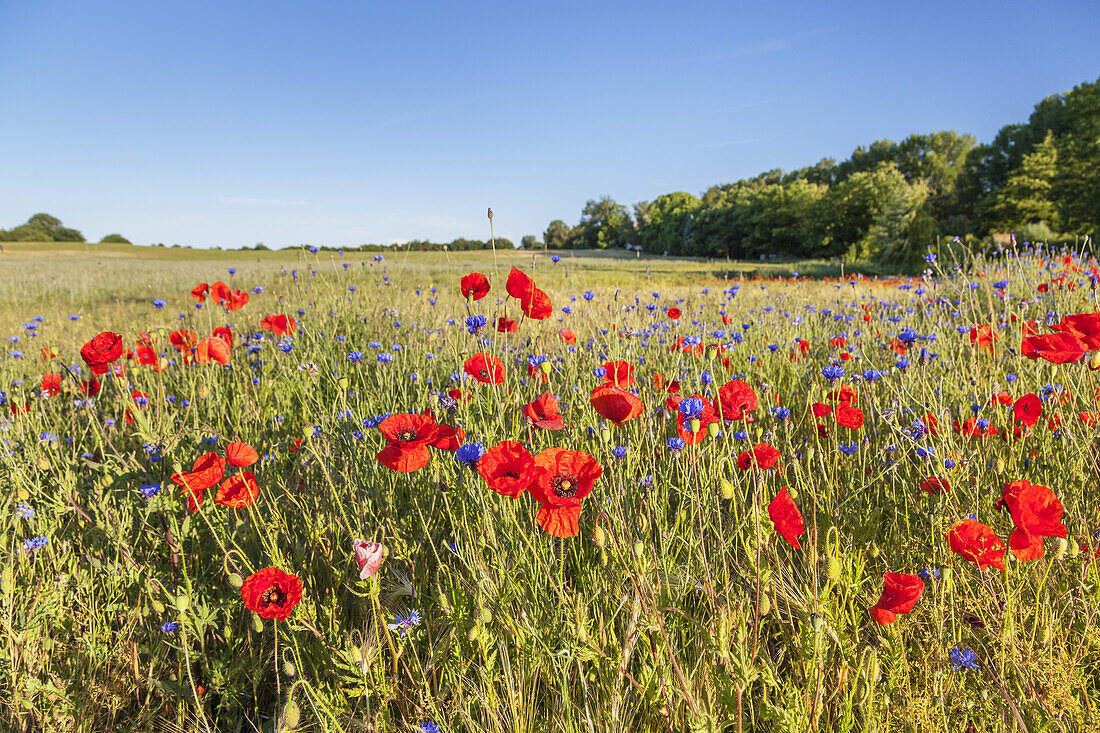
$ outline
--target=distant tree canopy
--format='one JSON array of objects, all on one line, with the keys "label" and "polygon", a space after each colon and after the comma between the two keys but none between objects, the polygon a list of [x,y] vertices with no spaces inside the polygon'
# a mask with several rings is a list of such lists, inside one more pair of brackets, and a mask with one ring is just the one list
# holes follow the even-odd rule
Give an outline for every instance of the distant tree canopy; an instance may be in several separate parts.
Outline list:
[{"label": "distant tree canopy", "polygon": [[558,218],[550,223],[542,238],[547,249],[639,246],[650,253],[710,257],[749,258],[771,253],[796,257],[862,257],[898,266],[919,265],[927,248],[943,236],[1015,231],[1040,233],[1055,240],[1072,239],[1073,234],[1094,234],[1100,227],[1100,84],[1099,80],[1038,102],[1027,123],[1006,125],[990,143],[978,145],[971,135],[948,131],[911,135],[898,143],[885,139],[857,148],[845,162],[825,158],[814,165],[788,172],[776,169],[737,182],[714,185],[698,197],[681,191],[625,207],[607,196],[586,203],[578,223],[571,227]]},{"label": "distant tree canopy", "polygon": [[131,242],[120,234],[116,233],[109,234],[100,239],[100,243],[114,243],[131,244]]},{"label": "distant tree canopy", "polygon": [[41,242],[60,241],[85,242],[84,236],[77,230],[64,227],[59,219],[46,213],[39,213],[30,217],[26,223],[7,230],[0,229],[0,241],[10,241]]}]

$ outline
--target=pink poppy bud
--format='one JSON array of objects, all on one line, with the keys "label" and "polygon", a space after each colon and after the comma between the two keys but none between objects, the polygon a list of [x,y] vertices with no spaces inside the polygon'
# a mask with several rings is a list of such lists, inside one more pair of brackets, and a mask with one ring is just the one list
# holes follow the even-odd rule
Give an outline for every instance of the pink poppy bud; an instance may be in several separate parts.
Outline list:
[{"label": "pink poppy bud", "polygon": [[353,544],[354,555],[359,567],[359,579],[364,580],[375,574],[381,566],[386,554],[386,547],[380,543],[368,542],[361,539],[356,539]]}]

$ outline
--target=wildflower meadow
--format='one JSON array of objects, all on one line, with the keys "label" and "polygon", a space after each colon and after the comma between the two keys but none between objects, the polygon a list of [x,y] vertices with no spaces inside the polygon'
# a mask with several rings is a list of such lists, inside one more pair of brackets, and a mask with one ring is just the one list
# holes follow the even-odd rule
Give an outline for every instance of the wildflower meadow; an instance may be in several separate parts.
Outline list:
[{"label": "wildflower meadow", "polygon": [[46,257],[12,244],[0,258],[0,470],[5,487],[0,605],[0,727],[15,731],[706,731],[1100,731],[1100,461],[1100,315],[1097,262],[1086,245],[1051,248],[1022,242],[1008,249],[928,251],[923,276],[864,275],[821,262],[751,264],[505,251],[384,254],[328,251],[119,254],[108,248]]}]

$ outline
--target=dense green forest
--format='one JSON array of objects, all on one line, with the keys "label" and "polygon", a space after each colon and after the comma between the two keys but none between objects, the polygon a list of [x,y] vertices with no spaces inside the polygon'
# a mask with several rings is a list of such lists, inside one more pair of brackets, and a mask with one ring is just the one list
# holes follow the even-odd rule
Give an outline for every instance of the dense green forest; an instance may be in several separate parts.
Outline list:
[{"label": "dense green forest", "polygon": [[634,246],[651,253],[741,259],[773,254],[794,257],[846,257],[904,266],[921,261],[927,248],[945,237],[979,238],[994,233],[1015,233],[1018,240],[1056,242],[1095,232],[1100,222],[1100,80],[1039,101],[1026,123],[1005,125],[988,144],[977,144],[972,136],[951,131],[911,135],[898,143],[885,139],[857,148],[845,162],[826,158],[814,165],[787,172],[778,169],[732,183],[714,185],[699,197],[685,192],[670,193],[626,207],[607,197],[588,201],[577,224],[571,227],[560,219],[551,221],[541,241],[525,236],[524,248],[583,249]]}]

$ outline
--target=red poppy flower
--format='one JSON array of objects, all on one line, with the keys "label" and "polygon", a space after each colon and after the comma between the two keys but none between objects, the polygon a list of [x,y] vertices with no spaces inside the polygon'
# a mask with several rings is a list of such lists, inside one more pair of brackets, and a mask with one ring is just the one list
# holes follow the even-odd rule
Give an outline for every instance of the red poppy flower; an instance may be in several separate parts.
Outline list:
[{"label": "red poppy flower", "polygon": [[857,393],[855,389],[849,385],[841,385],[839,388],[827,394],[828,399],[837,403],[848,403],[855,404],[857,401]]},{"label": "red poppy flower", "polygon": [[211,361],[215,361],[220,364],[227,365],[230,360],[230,355],[229,348],[223,340],[217,337],[212,337],[209,339],[203,339],[195,346],[195,361],[200,364],[205,364]]},{"label": "red poppy flower", "polygon": [[620,388],[625,389],[629,388],[635,385],[635,380],[633,375],[634,369],[633,365],[625,361],[618,360],[605,362],[602,366],[604,373],[603,379],[608,383]]},{"label": "red poppy flower", "polygon": [[1032,360],[1040,358],[1052,363],[1059,364],[1074,362],[1078,361],[1086,352],[1085,346],[1073,333],[1057,333],[1027,337],[1022,340],[1021,349],[1022,355]]},{"label": "red poppy flower", "polygon": [[110,364],[122,356],[124,348],[121,335],[108,331],[99,334],[85,344],[81,350],[81,357],[95,375],[106,373]]},{"label": "red poppy flower", "polygon": [[206,283],[201,283],[191,290],[191,295],[201,302],[205,301],[206,295],[210,288],[210,286]]},{"label": "red poppy flower", "polygon": [[535,459],[520,442],[513,441],[502,441],[486,451],[477,464],[477,471],[492,491],[515,499],[524,492],[531,483],[535,474]]},{"label": "red poppy flower", "polygon": [[217,281],[210,286],[210,295],[217,305],[221,305],[231,297],[231,290],[223,281]]},{"label": "red poppy flower", "polygon": [[259,460],[259,456],[256,450],[249,444],[242,442],[232,442],[227,445],[225,450],[227,462],[232,466],[244,468],[252,465]]},{"label": "red poppy flower", "polygon": [[250,297],[248,293],[240,290],[233,290],[229,294],[227,299],[224,304],[227,310],[231,312],[237,311],[244,307],[249,301]]},{"label": "red poppy flower", "polygon": [[517,321],[500,316],[497,321],[496,328],[499,332],[503,332],[505,333],[518,331],[518,325]]},{"label": "red poppy flower", "polygon": [[82,381],[80,385],[81,390],[87,397],[94,397],[99,393],[101,386],[99,381],[93,377],[87,380]]},{"label": "red poppy flower", "polygon": [[1038,423],[1043,411],[1042,404],[1039,397],[1035,393],[1030,393],[1019,398],[1013,405],[1013,412],[1016,419],[1031,428]]},{"label": "red poppy flower", "polygon": [[681,309],[674,307],[670,307],[667,311],[667,316],[671,319],[675,320],[680,318],[682,314]]},{"label": "red poppy flower", "polygon": [[506,282],[506,291],[511,297],[522,300],[530,295],[536,287],[532,279],[521,271],[513,267],[510,272]]},{"label": "red poppy flower", "polygon": [[560,412],[560,406],[558,400],[550,393],[543,393],[533,401],[524,406],[525,414],[535,426],[543,429],[558,430],[564,428],[564,422]]},{"label": "red poppy flower", "polygon": [[390,441],[376,456],[377,460],[393,470],[401,472],[413,472],[426,466],[430,458],[428,447],[440,440],[440,427],[430,415],[414,414],[390,415],[379,424],[380,431]]},{"label": "red poppy flower", "polygon": [[139,364],[151,366],[156,366],[159,360],[156,351],[150,346],[142,344],[138,346],[134,353],[135,358]]},{"label": "red poppy flower", "polygon": [[266,567],[248,576],[241,588],[241,595],[247,609],[254,612],[262,618],[280,621],[287,619],[302,598],[303,585],[300,577],[286,573],[274,567]]},{"label": "red poppy flower", "polygon": [[48,398],[54,396],[60,393],[61,389],[61,384],[62,378],[60,374],[54,373],[43,374],[40,391],[41,397]]},{"label": "red poppy flower", "polygon": [[520,301],[522,312],[529,318],[536,320],[542,320],[550,317],[553,313],[553,308],[552,303],[548,295],[540,289],[535,288],[529,297]]},{"label": "red poppy flower", "polygon": [[1073,335],[1090,351],[1100,349],[1100,313],[1088,313],[1065,316],[1060,323],[1051,326],[1054,331]]},{"label": "red poppy flower", "polygon": [[635,418],[641,415],[644,409],[642,401],[637,395],[608,383],[604,383],[593,390],[590,396],[590,402],[595,411],[601,416],[617,425],[621,425],[628,420]]},{"label": "red poppy flower", "polygon": [[721,418],[726,421],[740,420],[747,417],[746,413],[756,410],[759,406],[757,394],[747,383],[741,380],[733,380],[719,387],[718,413]]},{"label": "red poppy flower", "polygon": [[439,429],[438,436],[432,447],[442,450],[456,450],[463,444],[465,436],[463,429],[449,425],[443,424],[439,424]]},{"label": "red poppy flower", "polygon": [[169,334],[169,342],[179,351],[184,352],[189,351],[197,345],[198,337],[195,332],[183,329],[178,329]]},{"label": "red poppy flower", "polygon": [[489,281],[485,275],[476,272],[472,272],[460,278],[460,287],[463,297],[475,300],[479,300],[487,295],[490,289]]},{"label": "red poppy flower", "polygon": [[497,384],[502,384],[505,378],[504,363],[496,356],[485,353],[477,353],[464,361],[464,372],[482,383]]},{"label": "red poppy flower", "polygon": [[774,447],[766,443],[759,443],[750,451],[742,452],[739,456],[737,462],[738,468],[743,471],[755,466],[765,470],[773,468],[779,460],[781,453]]},{"label": "red poppy flower", "polygon": [[1009,509],[1016,528],[1009,537],[1009,545],[1016,558],[1024,562],[1044,557],[1043,537],[1067,537],[1067,529],[1061,520],[1064,512],[1063,505],[1051,489],[1045,486],[1031,484],[1025,479],[1005,485],[1000,505]]},{"label": "red poppy flower", "polygon": [[261,321],[261,325],[264,330],[269,330],[273,331],[274,335],[281,336],[293,335],[297,328],[297,323],[292,317],[280,314],[278,315],[268,315]]},{"label": "red poppy flower", "polygon": [[1000,336],[994,331],[992,326],[988,324],[984,324],[970,329],[969,335],[971,344],[992,351],[994,341],[999,340]]},{"label": "red poppy flower", "polygon": [[191,512],[197,512],[202,503],[205,490],[211,488],[221,480],[225,470],[225,459],[218,456],[213,452],[209,452],[196,459],[190,472],[181,472],[173,473],[170,478],[173,482],[182,487],[181,491],[188,494],[188,505]]},{"label": "red poppy flower", "polygon": [[979,571],[983,571],[987,567],[993,567],[1005,571],[1004,558],[1006,544],[1000,540],[989,526],[972,519],[964,519],[953,526],[947,537],[952,551],[977,564]]},{"label": "red poppy flower", "polygon": [[837,424],[850,429],[857,429],[861,428],[864,422],[864,414],[862,410],[854,406],[849,402],[842,402],[836,407],[835,418]]},{"label": "red poppy flower", "polygon": [[931,494],[945,494],[950,492],[950,484],[947,478],[931,476],[933,477],[927,477],[920,482],[920,489],[926,493]]},{"label": "red poppy flower", "polygon": [[801,549],[798,537],[805,534],[805,525],[803,517],[788,492],[788,487],[784,486],[768,506],[768,512],[777,532],[795,549]]},{"label": "red poppy flower", "polygon": [[602,468],[593,456],[581,451],[553,448],[540,452],[535,458],[536,477],[528,488],[532,495],[541,505],[536,518],[537,523],[549,534],[559,537],[570,537],[579,534],[578,522],[583,499],[590,493],[594,483],[604,473]]},{"label": "red poppy flower", "polygon": [[870,610],[872,616],[878,623],[883,625],[893,623],[898,616],[911,612],[921,597],[925,586],[924,581],[916,574],[893,573],[887,572],[884,577],[884,588],[880,599]]},{"label": "red poppy flower", "polygon": [[229,327],[221,326],[213,329],[212,334],[217,337],[222,339],[230,348],[234,342],[234,338],[232,332]]},{"label": "red poppy flower", "polygon": [[815,418],[828,417],[832,412],[832,407],[827,404],[819,402],[812,403],[811,409],[812,413]]},{"label": "red poppy flower", "polygon": [[566,343],[570,345],[575,345],[577,341],[577,334],[571,329],[561,329],[558,333],[560,338]]},{"label": "red poppy flower", "polygon": [[258,485],[255,477],[250,471],[243,471],[230,477],[221,483],[216,493],[215,500],[216,504],[232,508],[243,508],[252,505],[258,495]]}]

